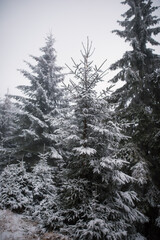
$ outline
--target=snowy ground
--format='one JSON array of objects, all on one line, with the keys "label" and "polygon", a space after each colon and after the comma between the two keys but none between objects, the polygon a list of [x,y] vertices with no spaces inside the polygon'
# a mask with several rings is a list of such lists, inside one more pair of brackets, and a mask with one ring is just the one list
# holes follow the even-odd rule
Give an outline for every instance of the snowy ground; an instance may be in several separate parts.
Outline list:
[{"label": "snowy ground", "polygon": [[36,223],[28,220],[29,219],[25,219],[23,215],[15,214],[8,210],[0,210],[0,240],[66,240],[68,239],[60,235],[54,233],[50,233],[40,234],[40,232]]}]

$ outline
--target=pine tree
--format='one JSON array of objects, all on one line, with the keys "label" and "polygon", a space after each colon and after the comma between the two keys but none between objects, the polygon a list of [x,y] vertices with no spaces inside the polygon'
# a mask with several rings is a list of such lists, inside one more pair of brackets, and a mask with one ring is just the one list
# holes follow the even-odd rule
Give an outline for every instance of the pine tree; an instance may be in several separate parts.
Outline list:
[{"label": "pine tree", "polygon": [[[124,19],[123,21],[118,21],[123,30],[113,30],[117,35],[125,39],[131,46],[131,50],[125,52],[122,58],[115,63],[111,65],[110,69],[112,70],[121,69],[111,81],[115,83],[120,80],[124,82],[124,85],[112,94],[111,101],[117,103],[117,108],[116,110],[120,120],[125,123],[127,134],[131,135],[134,143],[140,150],[144,160],[143,163],[147,167],[148,183],[141,188],[141,192],[143,192],[142,198],[145,199],[150,196],[147,201],[150,202],[151,197],[149,193],[153,194],[152,199],[157,199],[160,180],[159,176],[160,162],[159,153],[160,149],[159,128],[159,121],[160,95],[157,93],[160,91],[159,78],[160,56],[154,53],[152,49],[148,46],[158,46],[159,44],[153,37],[160,33],[160,27],[157,26],[160,20],[159,18],[153,15],[154,11],[158,9],[158,7],[154,7],[152,0],[126,0],[121,3],[128,5],[129,9],[122,15]],[[158,202],[154,200],[154,204],[149,203],[150,207],[146,207],[148,214],[150,218],[149,226],[146,235],[151,239],[156,239],[156,232],[152,224],[155,220],[156,215],[154,211],[158,212],[156,209]],[[138,167],[143,162],[142,161],[136,163]],[[132,168],[136,170],[136,166]]]},{"label": "pine tree", "polygon": [[137,201],[137,197],[135,192],[130,190],[128,185],[135,180],[125,173],[123,169],[127,162],[118,157],[119,145],[120,141],[125,139],[117,123],[113,119],[112,112],[109,107],[107,101],[102,97],[98,97],[94,87],[102,80],[105,73],[102,69],[103,63],[99,68],[93,65],[90,59],[92,55],[92,44],[87,39],[87,46],[83,46],[81,63],[76,64],[73,59],[74,67],[69,69],[74,76],[75,81],[71,81],[69,88],[72,98],[72,117],[69,124],[68,135],[66,139],[66,143],[68,151],[68,163],[64,173],[65,177],[60,195],[61,203],[61,209],[60,214],[64,220],[63,232],[65,231],[75,239],[89,240],[120,239],[136,239],[137,233],[135,227],[136,223],[146,221],[146,218],[138,210],[135,205],[135,201]]},{"label": "pine tree", "polygon": [[43,152],[43,148],[45,144],[46,151],[50,151],[50,159],[62,159],[58,151],[59,139],[59,125],[61,117],[61,110],[64,106],[63,95],[63,91],[60,85],[63,79],[63,75],[61,72],[62,68],[57,66],[56,61],[56,54],[55,50],[53,46],[55,42],[51,34],[46,39],[46,45],[41,49],[42,55],[38,57],[31,56],[36,63],[35,65],[26,62],[31,70],[31,72],[24,70],[19,70],[29,81],[28,85],[17,86],[22,92],[24,96],[12,96],[17,100],[20,111],[18,114],[19,120],[16,133],[15,134],[14,141],[17,142],[17,152],[24,154],[29,157],[33,155],[37,156],[39,152]]}]

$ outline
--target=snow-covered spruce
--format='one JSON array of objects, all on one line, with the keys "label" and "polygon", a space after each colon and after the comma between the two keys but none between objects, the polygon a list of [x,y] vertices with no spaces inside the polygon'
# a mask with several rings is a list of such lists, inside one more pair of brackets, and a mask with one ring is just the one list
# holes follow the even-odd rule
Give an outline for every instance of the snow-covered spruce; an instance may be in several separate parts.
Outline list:
[{"label": "snow-covered spruce", "polygon": [[0,172],[2,171],[3,167],[5,167],[8,163],[12,161],[13,157],[14,148],[15,146],[13,142],[11,141],[11,137],[16,128],[16,109],[14,105],[11,101],[9,97],[9,91],[5,96],[5,98],[1,100],[0,98],[0,157],[1,155],[0,162]]},{"label": "snow-covered spruce", "polygon": [[60,219],[57,214],[58,210],[57,198],[57,189],[55,185],[56,172],[56,168],[50,167],[47,163],[48,153],[38,155],[40,159],[39,164],[36,164],[31,173],[27,173],[23,162],[16,164],[12,164],[6,167],[2,173],[0,177],[0,208],[5,209],[7,208],[15,212],[20,212],[25,215],[30,217],[38,222],[42,228],[51,229],[57,229],[56,222],[58,218],[58,226],[60,226]]},{"label": "snow-covered spruce", "polygon": [[32,204],[26,213],[27,215],[31,215],[33,219],[37,220],[44,227],[49,228],[53,228],[52,219],[55,215],[57,211],[57,205],[56,201],[57,197],[57,189],[55,185],[55,182],[56,168],[50,167],[47,162],[48,154],[49,153],[43,153],[45,154],[40,154],[40,160],[38,164],[34,167],[31,174],[32,174],[31,181],[32,179],[32,190],[33,200]]},{"label": "snow-covered spruce", "polygon": [[135,225],[140,222],[144,222],[147,220],[141,212],[135,207],[135,202],[138,201],[136,192],[130,190],[130,184],[135,180],[123,171],[124,166],[128,165],[128,162],[118,157],[119,147],[120,141],[126,137],[121,133],[121,129],[115,121],[110,110],[108,102],[102,97],[98,97],[94,88],[98,82],[102,80],[104,73],[100,67],[93,67],[92,62],[90,58],[92,54],[92,45],[87,39],[87,46],[83,46],[82,59],[79,65],[74,62],[74,69],[70,69],[75,78],[69,87],[72,98],[72,116],[69,122],[68,133],[68,137],[66,137],[66,146],[68,159],[67,160],[68,164],[64,172],[65,180],[60,192],[61,205],[60,215],[64,218],[63,223],[64,225],[61,231],[66,232],[76,240],[89,240],[132,239],[137,234]]},{"label": "snow-covered spruce", "polygon": [[[146,236],[150,238],[159,237],[160,233],[155,224],[157,214],[154,215],[154,211],[158,213],[158,208],[159,202],[153,206],[147,196],[152,192],[152,197],[156,199],[157,191],[152,191],[154,185],[156,184],[159,192],[159,187],[160,177],[159,173],[160,165],[160,143],[159,127],[160,111],[160,83],[159,85],[160,77],[159,71],[160,67],[160,55],[154,52],[154,47],[159,45],[158,38],[154,38],[160,33],[160,19],[156,11],[159,7],[155,7],[153,0],[126,0],[121,3],[125,5],[129,8],[122,15],[123,19],[117,22],[121,25],[121,29],[112,31],[129,43],[130,47],[123,55],[122,58],[110,66],[110,70],[118,70],[115,76],[110,80],[113,82],[123,81],[123,86],[116,90],[111,96],[110,101],[116,103],[116,108],[117,118],[126,125],[125,130],[132,138],[131,140],[136,147],[134,151],[132,143],[132,149],[126,151],[132,158],[130,165],[132,169],[133,176],[138,177],[137,182],[139,186],[135,186],[136,191],[141,194],[141,208],[150,219],[147,230],[145,226],[141,226],[145,228]],[[140,153],[139,160],[137,157],[137,145]]]},{"label": "snow-covered spruce", "polygon": [[3,209],[9,208],[13,211],[18,212],[22,212],[27,211],[30,206],[33,202],[32,187],[31,174],[26,172],[23,162],[16,164],[12,164],[6,167],[0,176],[0,208]]},{"label": "snow-covered spruce", "polygon": [[[19,110],[17,115],[19,120],[17,126],[16,132],[14,134],[13,140],[16,144],[16,150],[19,155],[22,154],[24,155],[24,160],[26,155],[31,159],[33,154],[35,159],[39,152],[43,152],[44,144],[46,149],[50,154],[50,159],[54,159],[55,156],[52,151],[53,147],[57,151],[60,143],[60,127],[62,115],[62,109],[65,105],[64,100],[63,90],[61,86],[60,86],[63,80],[63,75],[61,72],[62,68],[56,65],[56,52],[54,48],[54,40],[51,34],[46,39],[46,43],[44,47],[40,49],[42,54],[40,57],[31,56],[36,63],[35,65],[30,64],[29,62],[25,62],[31,71],[19,70],[28,81],[28,85],[23,85],[16,87],[23,92],[23,96],[11,96],[16,99]],[[58,152],[57,152],[56,159],[61,157]]]}]

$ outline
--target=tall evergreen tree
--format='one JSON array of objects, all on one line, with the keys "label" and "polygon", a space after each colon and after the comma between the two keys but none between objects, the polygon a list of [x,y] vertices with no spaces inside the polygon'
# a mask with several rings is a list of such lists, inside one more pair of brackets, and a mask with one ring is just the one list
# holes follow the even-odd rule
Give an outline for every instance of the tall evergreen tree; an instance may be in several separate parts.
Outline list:
[{"label": "tall evergreen tree", "polygon": [[[160,60],[160,56],[154,53],[154,50],[148,46],[156,46],[160,44],[152,37],[160,33],[160,27],[156,25],[159,23],[160,19],[152,14],[159,8],[154,6],[152,0],[126,0],[121,3],[128,5],[129,9],[122,15],[124,19],[123,21],[118,21],[123,30],[113,30],[117,35],[125,39],[131,46],[131,50],[125,52],[122,58],[115,63],[111,65],[110,69],[112,70],[121,69],[111,81],[115,83],[119,80],[124,81],[124,85],[112,94],[111,101],[116,102],[117,104],[117,113],[122,121],[126,123],[127,134],[131,134],[133,142],[138,145],[141,153],[149,164],[148,165],[152,179],[151,183],[146,187],[149,195],[148,201],[150,201],[152,192],[152,199],[158,199],[158,189],[154,191],[158,186],[159,189],[160,177],[159,179],[160,161],[159,154],[160,148],[159,127],[160,111],[159,113],[160,105],[160,97],[159,93],[160,89],[159,79]],[[157,211],[155,207],[157,206],[158,202],[154,201],[150,202],[150,209],[148,213],[150,217],[150,227],[147,234],[148,239],[156,239],[155,229],[152,229],[153,227],[151,223],[155,221],[156,213]],[[143,185],[143,199],[145,196],[146,191]],[[151,189],[148,187],[152,185]]]},{"label": "tall evergreen tree", "polygon": [[[152,6],[152,0],[131,0],[122,2],[129,5],[129,10],[121,16],[125,17],[124,21],[118,21],[125,30],[114,30],[115,33],[126,40],[125,41],[130,43],[132,50],[125,53],[122,58],[115,63],[111,65],[111,71],[120,68],[120,72],[111,80],[114,82],[120,80],[124,81],[124,86],[116,91],[112,96],[117,103],[118,101],[118,109],[121,109],[121,112],[127,112],[127,118],[131,121],[133,120],[133,126],[130,130],[132,135],[139,141],[139,136],[141,136],[141,146],[147,155],[153,150],[157,155],[159,151],[158,137],[157,134],[159,127],[159,110],[160,97],[158,93],[160,88],[159,81],[160,55],[154,54],[153,49],[148,47],[148,43],[154,46],[160,44],[152,38],[153,35],[157,35],[160,31],[160,27],[155,26],[160,20],[151,14],[158,8]],[[151,131],[152,133],[152,144],[150,140]],[[152,132],[148,127],[148,123],[152,130]],[[154,151],[154,144],[157,149]]]},{"label": "tall evergreen tree", "polygon": [[33,155],[37,156],[39,152],[43,152],[44,144],[46,151],[50,151],[50,158],[61,159],[59,152],[58,154],[59,134],[58,129],[61,116],[61,110],[64,104],[63,97],[62,88],[59,86],[63,79],[63,75],[61,72],[62,68],[56,65],[56,52],[53,46],[55,42],[51,34],[46,39],[46,43],[44,47],[40,49],[42,53],[40,57],[31,56],[36,63],[37,64],[33,65],[28,62],[26,62],[31,70],[31,72],[24,70],[19,70],[29,81],[28,85],[17,86],[22,92],[24,96],[12,96],[17,100],[20,111],[18,112],[19,121],[17,125],[17,130],[14,137],[14,140],[17,144],[17,152],[24,154]]},{"label": "tall evergreen tree", "polygon": [[[12,157],[11,157],[13,149],[14,149],[14,145],[10,139],[12,135],[16,128],[16,122],[15,124],[16,118],[16,114],[15,116],[16,109],[11,101],[9,97],[9,95],[7,92],[4,99],[0,100],[0,155],[1,155],[0,159],[0,163],[1,167],[6,165],[7,163],[11,161]],[[1,169],[2,171],[2,168]]]},{"label": "tall evergreen tree", "polygon": [[135,202],[137,198],[135,191],[130,191],[127,185],[133,181],[133,178],[123,172],[123,167],[128,163],[118,157],[119,143],[124,137],[121,133],[119,126],[113,120],[112,115],[107,102],[101,97],[98,98],[95,87],[103,78],[105,71],[102,71],[103,64],[99,67],[94,67],[91,60],[92,50],[92,45],[88,39],[86,47],[83,44],[83,50],[81,51],[82,57],[80,64],[74,63],[74,68],[70,68],[75,80],[71,82],[70,89],[72,97],[72,111],[73,116],[70,120],[68,127],[68,136],[66,139],[66,143],[68,151],[68,164],[64,172],[65,178],[60,195],[61,203],[60,215],[63,216],[63,223],[64,221],[63,231],[67,231],[74,239],[90,240],[119,239],[135,239],[138,234],[135,230],[135,224],[138,222],[143,222],[147,219],[138,210],[135,206]]},{"label": "tall evergreen tree", "polygon": [[14,127],[14,120],[13,122],[14,114],[14,109],[15,111],[13,104],[10,99],[9,96],[9,95],[8,91],[3,100],[0,100],[0,141],[2,145],[2,142],[5,142],[5,139],[11,135]]}]

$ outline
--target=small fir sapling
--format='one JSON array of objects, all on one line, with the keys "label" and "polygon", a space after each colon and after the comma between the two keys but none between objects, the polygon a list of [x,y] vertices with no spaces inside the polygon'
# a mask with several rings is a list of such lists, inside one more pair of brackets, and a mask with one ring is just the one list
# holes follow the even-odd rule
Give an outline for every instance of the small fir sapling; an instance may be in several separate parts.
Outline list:
[{"label": "small fir sapling", "polygon": [[27,211],[30,205],[32,204],[33,200],[32,191],[32,187],[31,174],[26,172],[23,161],[17,164],[12,164],[6,167],[0,176],[0,209],[4,209],[8,208],[16,212],[23,212]]}]

